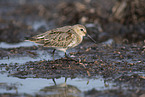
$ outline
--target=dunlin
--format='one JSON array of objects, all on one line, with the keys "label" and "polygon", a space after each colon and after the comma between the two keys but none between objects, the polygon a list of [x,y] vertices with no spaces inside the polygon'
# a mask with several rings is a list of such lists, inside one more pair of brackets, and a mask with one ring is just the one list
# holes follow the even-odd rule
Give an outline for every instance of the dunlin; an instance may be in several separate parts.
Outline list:
[{"label": "dunlin", "polygon": [[[54,48],[53,53],[53,61],[54,59],[54,54],[56,49],[61,51],[65,52],[65,56],[67,56],[66,54],[66,50],[70,48],[72,48],[78,45],[82,42],[83,38],[84,35],[85,37],[87,33],[86,28],[82,25],[79,24],[71,26],[66,26],[59,28],[53,29],[41,34],[35,36],[30,39],[30,41],[32,41],[36,43],[40,44],[46,47],[49,47]],[[90,38],[95,42],[88,34],[87,36]]]}]

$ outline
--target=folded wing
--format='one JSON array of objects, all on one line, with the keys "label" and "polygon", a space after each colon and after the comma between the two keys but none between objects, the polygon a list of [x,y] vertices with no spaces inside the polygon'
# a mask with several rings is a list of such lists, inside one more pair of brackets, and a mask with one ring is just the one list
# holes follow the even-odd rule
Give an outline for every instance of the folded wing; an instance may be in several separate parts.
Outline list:
[{"label": "folded wing", "polygon": [[74,41],[75,37],[75,35],[71,32],[74,30],[69,29],[62,30],[64,29],[62,29],[58,30],[60,29],[57,29],[53,30],[40,34],[36,36],[32,37],[33,38],[29,40],[32,41],[36,43],[41,44],[47,47],[60,47],[67,48],[69,45],[70,44]]}]

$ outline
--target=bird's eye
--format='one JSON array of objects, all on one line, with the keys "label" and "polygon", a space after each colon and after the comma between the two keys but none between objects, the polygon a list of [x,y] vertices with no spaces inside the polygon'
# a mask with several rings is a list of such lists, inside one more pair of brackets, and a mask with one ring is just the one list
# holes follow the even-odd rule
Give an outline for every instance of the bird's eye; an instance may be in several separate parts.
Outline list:
[{"label": "bird's eye", "polygon": [[83,31],[85,30],[81,29],[79,30]]}]

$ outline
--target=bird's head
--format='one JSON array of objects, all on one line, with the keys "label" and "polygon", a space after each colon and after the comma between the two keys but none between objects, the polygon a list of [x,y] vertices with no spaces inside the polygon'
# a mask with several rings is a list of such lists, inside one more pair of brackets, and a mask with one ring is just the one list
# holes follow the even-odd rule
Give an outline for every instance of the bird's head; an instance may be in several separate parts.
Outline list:
[{"label": "bird's head", "polygon": [[82,36],[85,36],[87,32],[85,27],[82,25],[78,24],[73,26],[73,30],[78,34]]},{"label": "bird's head", "polygon": [[86,36],[86,34],[88,38],[90,38],[96,45],[96,42],[93,38],[92,39],[90,35],[88,35],[86,29],[83,25],[77,24],[78,25],[74,25],[73,28],[74,31],[81,36]]}]

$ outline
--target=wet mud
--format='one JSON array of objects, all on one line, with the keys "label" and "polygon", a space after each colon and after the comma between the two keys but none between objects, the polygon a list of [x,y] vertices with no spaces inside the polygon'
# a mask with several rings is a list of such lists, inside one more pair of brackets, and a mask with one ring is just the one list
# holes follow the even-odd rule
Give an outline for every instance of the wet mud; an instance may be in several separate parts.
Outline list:
[{"label": "wet mud", "polygon": [[[145,32],[145,20],[144,13],[139,10],[143,10],[145,2],[142,0],[122,0],[118,1],[114,0],[109,1],[107,0],[86,0],[73,1],[65,0],[67,1],[50,0],[50,2],[46,1],[32,1],[28,3],[27,0],[22,0],[13,2],[2,0],[0,4],[0,74],[1,78],[0,85],[0,97],[15,97],[19,96],[30,97],[35,96],[46,97],[54,97],[58,96],[63,97],[65,96],[70,97],[123,97],[121,96],[130,97],[144,97],[145,95]],[[42,33],[50,29],[62,26],[77,24],[79,23],[85,25],[90,36],[97,41],[97,45],[86,37],[80,45],[67,51],[68,58],[66,58],[63,52],[57,51],[54,56],[56,60],[53,60],[52,53],[53,49],[45,47],[26,41],[25,40],[36,34]],[[30,90],[26,91],[29,86]]]}]

